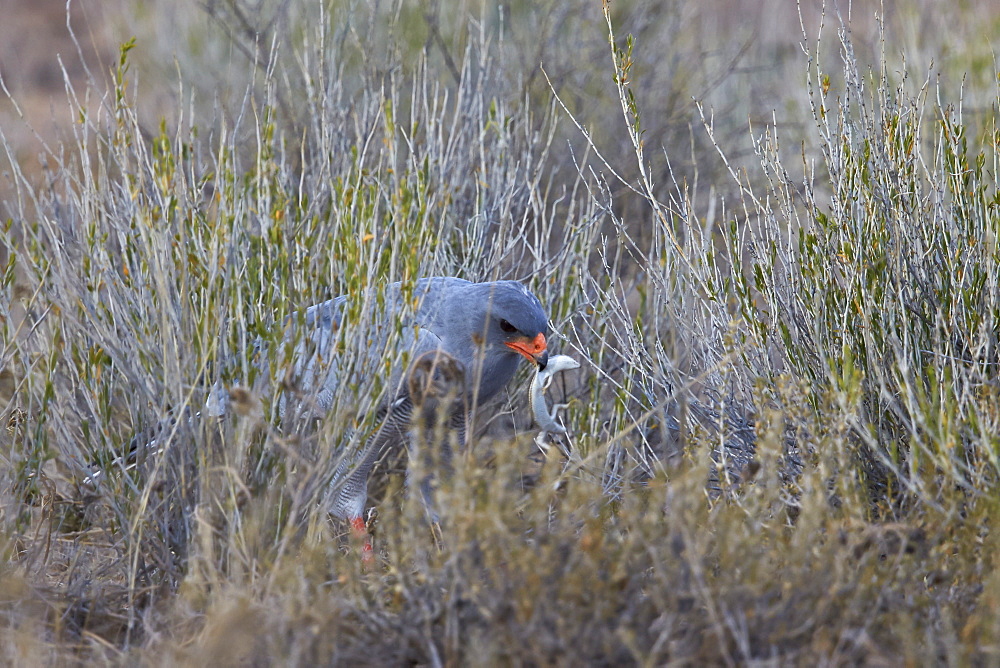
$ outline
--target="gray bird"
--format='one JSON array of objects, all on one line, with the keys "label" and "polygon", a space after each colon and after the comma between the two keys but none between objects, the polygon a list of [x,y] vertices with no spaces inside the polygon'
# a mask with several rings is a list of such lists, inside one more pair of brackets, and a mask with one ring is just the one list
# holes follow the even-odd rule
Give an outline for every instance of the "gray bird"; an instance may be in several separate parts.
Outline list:
[{"label": "gray bird", "polygon": [[[445,401],[443,420],[454,433],[460,446],[464,441],[468,410],[492,398],[511,380],[522,357],[543,369],[547,362],[547,318],[538,299],[518,281],[474,283],[449,276],[418,280],[412,297],[404,297],[400,283],[390,284],[385,291],[385,311],[368,332],[374,359],[361,362],[377,362],[385,352],[378,343],[392,331],[403,333],[398,345],[411,352],[409,359],[419,360],[416,367],[391,369],[386,398],[376,407],[378,426],[356,457],[340,463],[331,484],[327,504],[330,514],[348,520],[356,534],[366,536],[364,516],[369,476],[376,461],[388,449],[404,446],[409,439],[414,415],[413,386],[422,388],[420,414],[430,415],[425,400],[431,397],[435,412],[441,412],[440,382],[448,383],[450,375],[464,372],[462,396]],[[323,352],[332,350],[347,301],[344,296],[310,307],[305,314],[306,334],[295,349],[293,363],[295,376],[304,396],[316,398],[305,413],[329,411],[339,383],[350,374],[345,364],[356,370],[357,360],[344,360]],[[430,368],[420,367],[427,359],[438,360]],[[281,410],[286,416],[292,407],[285,405]],[[428,358],[427,353],[444,353]],[[366,538],[365,551],[371,552]]]},{"label": "gray bird", "polygon": [[[331,515],[348,520],[355,533],[365,538],[365,555],[372,558],[364,517],[370,471],[382,453],[404,446],[413,434],[414,403],[410,392],[419,393],[417,410],[423,426],[445,426],[463,446],[469,410],[496,395],[512,379],[521,356],[543,369],[547,362],[547,318],[538,299],[518,281],[473,282],[451,277],[418,279],[411,292],[405,292],[401,283],[388,284],[382,296],[383,309],[366,309],[371,317],[356,326],[351,335],[367,343],[361,357],[338,353],[338,339],[348,301],[346,295],[307,308],[304,314],[286,321],[290,354],[280,366],[287,366],[286,385],[291,391],[282,394],[278,410],[287,427],[294,429],[298,421],[319,418],[332,408],[341,382],[359,383],[363,391],[385,359],[402,359],[387,348],[391,344],[417,362],[408,368],[391,368],[385,398],[375,407],[377,427],[355,457],[341,460],[329,488],[326,505]],[[177,418],[171,416],[131,439],[127,454],[115,461],[124,465],[142,453],[157,449],[160,438],[171,431]],[[203,413],[218,417],[229,411],[230,393],[220,386],[213,389]],[[94,464],[88,470],[87,482],[96,485],[105,473]],[[429,485],[421,478],[420,485],[426,499]],[[451,396],[454,387],[461,387],[461,396]],[[203,414],[186,412],[189,421]],[[270,361],[257,361],[263,369]]]}]

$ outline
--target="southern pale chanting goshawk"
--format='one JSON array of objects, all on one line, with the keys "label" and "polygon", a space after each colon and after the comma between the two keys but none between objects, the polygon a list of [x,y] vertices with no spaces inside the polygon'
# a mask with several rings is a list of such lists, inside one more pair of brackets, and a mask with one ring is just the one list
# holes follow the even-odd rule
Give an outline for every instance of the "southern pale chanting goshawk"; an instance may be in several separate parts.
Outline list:
[{"label": "southern pale chanting goshawk", "polygon": [[[407,358],[416,362],[407,368],[391,369],[386,397],[377,407],[377,426],[355,458],[345,458],[339,466],[331,484],[327,508],[334,515],[348,520],[356,534],[366,536],[364,515],[369,475],[381,452],[405,444],[412,434],[414,415],[429,417],[431,412],[440,412],[460,444],[464,442],[468,412],[497,394],[511,380],[522,356],[543,370],[547,362],[547,317],[537,297],[518,281],[503,281],[475,283],[453,277],[437,277],[418,280],[412,293],[404,297],[401,283],[391,284],[385,288],[384,305],[372,339],[379,340],[378,331],[395,330],[400,336],[394,344],[410,351]],[[294,352],[294,370],[304,396],[315,395],[314,407],[329,411],[338,386],[347,374],[343,362],[323,353],[332,349],[348,298],[340,297],[308,308],[304,319],[308,330]],[[442,386],[460,389],[441,406]],[[371,549],[366,537],[365,550]],[[423,480],[420,489],[426,494]]]},{"label": "southern pale chanting goshawk", "polygon": [[[416,422],[426,427],[433,422],[463,444],[469,412],[498,393],[511,380],[522,356],[543,370],[547,363],[547,318],[538,299],[518,281],[474,282],[452,277],[423,278],[406,288],[399,282],[365,294],[351,334],[366,343],[360,355],[343,354],[340,338],[345,310],[360,304],[343,296],[309,307],[303,315],[286,320],[287,341],[294,344],[284,362],[288,390],[282,395],[279,411],[286,428],[294,429],[297,420],[318,418],[333,408],[336,397],[350,401],[351,393],[343,390],[340,383],[350,383],[358,393],[373,393],[372,383],[379,370],[386,371],[386,360],[414,360],[414,364],[390,363],[385,396],[375,407],[376,427],[354,457],[343,457],[330,485],[326,503],[331,514],[347,520],[356,534],[364,537],[366,559],[372,557],[364,517],[369,475],[380,454],[411,441],[427,441],[414,432]],[[171,416],[133,438],[127,454],[115,461],[121,464],[158,447],[161,439],[173,429],[177,418]],[[187,417],[220,416],[228,411],[229,393],[220,387],[211,393],[205,410]],[[85,482],[96,485],[105,473],[92,464]],[[420,481],[420,490],[428,502],[429,477]],[[444,461],[450,458],[446,443],[439,454]]]}]

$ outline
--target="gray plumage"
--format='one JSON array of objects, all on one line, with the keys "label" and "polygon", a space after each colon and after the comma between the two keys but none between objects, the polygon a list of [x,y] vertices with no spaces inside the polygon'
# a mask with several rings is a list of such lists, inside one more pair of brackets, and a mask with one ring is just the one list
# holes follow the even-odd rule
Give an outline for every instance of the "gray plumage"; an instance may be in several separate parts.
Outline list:
[{"label": "gray plumage", "polygon": [[[388,285],[384,295],[385,311],[367,331],[372,360],[361,360],[363,364],[377,363],[384,353],[384,344],[393,331],[402,335],[395,344],[418,361],[411,367],[391,369],[386,398],[376,407],[378,426],[354,459],[341,461],[331,483],[327,506],[332,515],[353,520],[362,516],[367,497],[367,482],[374,465],[387,450],[401,447],[412,440],[414,424],[414,391],[419,392],[417,417],[422,429],[445,425],[460,446],[464,443],[468,409],[490,399],[512,379],[522,355],[544,368],[548,356],[546,348],[547,319],[538,299],[521,284],[510,280],[476,284],[458,278],[443,277],[418,280],[413,295],[413,310],[405,308],[400,283]],[[345,360],[327,352],[332,351],[347,299],[341,297],[310,307],[305,314],[306,335],[294,352],[294,373],[305,396],[315,396],[315,410],[329,411],[339,384],[349,377],[355,380],[358,360]],[[431,484],[423,478],[419,484],[426,499]],[[445,459],[450,459],[450,452],[441,451]],[[290,409],[282,405],[283,415]]]},{"label": "gray plumage", "polygon": [[[405,359],[387,350],[390,341],[396,354],[406,350],[417,365],[391,367],[383,399],[374,407],[377,427],[354,458],[343,458],[334,474],[325,503],[330,513],[351,521],[354,528],[361,528],[369,475],[381,453],[403,446],[414,436],[414,394],[418,394],[418,426],[445,427],[460,447],[464,442],[468,411],[497,394],[512,379],[521,356],[544,368],[548,357],[546,345],[547,318],[538,299],[518,281],[475,283],[452,277],[418,279],[409,294],[399,282],[386,286],[382,295],[366,294],[385,307],[362,309],[370,318],[352,327],[350,335],[365,342],[360,356],[341,354],[337,345],[348,297],[338,297],[310,307],[303,313],[284,322],[291,356],[275,363],[288,370],[282,375],[289,391],[283,392],[278,409],[286,428],[295,429],[299,422],[320,418],[332,408],[342,382],[354,383],[367,393],[376,371],[386,359]],[[174,425],[175,417],[169,415],[148,435],[135,435],[122,462],[158,446],[157,442]],[[229,392],[219,385],[210,392],[204,414],[220,417],[229,410]],[[86,481],[96,485],[104,471],[92,466]],[[265,359],[257,362],[264,372],[272,361]],[[430,488],[421,481],[422,492]]]},{"label": "gray plumage", "polygon": [[424,503],[436,520],[432,497],[437,471],[451,471],[452,445],[464,445],[467,416],[467,395],[464,365],[443,350],[438,349],[423,353],[408,370],[405,396],[399,398],[383,418],[381,428],[370,438],[353,462],[342,461],[335,475],[327,505],[329,511],[336,516],[348,519],[362,516],[367,495],[367,483],[374,465],[386,450],[407,443],[410,447],[410,464],[407,474],[409,486],[419,488]]},{"label": "gray plumage", "polygon": [[408,375],[408,392],[413,408],[410,424],[410,463],[406,473],[410,487],[419,489],[424,506],[428,511],[432,521],[438,521],[434,495],[437,472],[450,474],[452,470],[453,447],[461,446],[465,441],[467,408],[466,401],[465,370],[460,362],[441,349],[423,355],[415,361]]},{"label": "gray plumage", "polygon": [[[412,299],[419,304],[410,314],[405,313],[400,283],[389,284],[384,291],[385,311],[366,331],[373,362],[382,356],[385,341],[399,325],[403,336],[395,345],[404,350],[412,350],[412,360],[429,350],[445,350],[466,369],[466,386],[483,400],[493,396],[508,382],[515,372],[519,358],[517,352],[501,344],[515,335],[531,339],[547,333],[547,319],[538,299],[517,281],[503,281],[476,283],[452,277],[438,277],[417,280]],[[342,296],[310,307],[305,314],[306,336],[294,353],[294,371],[304,389],[315,388],[318,408],[327,411],[342,379],[343,360],[327,352],[332,350],[347,298]],[[403,369],[395,369],[388,386],[404,390]],[[515,328],[507,333],[501,326],[504,321]],[[484,338],[481,344],[475,340],[477,336]]]}]

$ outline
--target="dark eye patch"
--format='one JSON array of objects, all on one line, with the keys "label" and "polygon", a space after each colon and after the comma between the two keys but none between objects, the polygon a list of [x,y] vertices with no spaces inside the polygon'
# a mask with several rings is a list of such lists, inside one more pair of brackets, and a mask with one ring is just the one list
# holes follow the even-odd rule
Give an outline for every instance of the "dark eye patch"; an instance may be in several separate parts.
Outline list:
[{"label": "dark eye patch", "polygon": [[504,319],[499,320],[499,325],[502,331],[506,333],[513,333],[518,331],[517,328],[508,321]]}]

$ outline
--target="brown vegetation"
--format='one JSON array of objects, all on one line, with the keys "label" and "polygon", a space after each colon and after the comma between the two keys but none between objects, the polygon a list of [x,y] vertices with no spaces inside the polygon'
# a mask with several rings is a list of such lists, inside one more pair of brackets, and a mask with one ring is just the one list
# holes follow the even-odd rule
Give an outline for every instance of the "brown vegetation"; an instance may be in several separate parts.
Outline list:
[{"label": "brown vegetation", "polygon": [[[995,384],[1000,326],[996,35],[1000,14],[992,3],[854,3],[851,17],[805,6],[800,17],[787,3],[611,3],[518,2],[481,8],[479,3],[216,2],[199,7],[146,3],[105,18],[103,28],[122,46],[110,59],[96,30],[74,29],[103,64],[72,89],[92,95],[41,179],[16,176],[26,153],[9,119],[0,121],[12,173],[0,240],[10,251],[0,267],[0,662],[14,664],[560,664],[993,664],[1000,652],[997,508],[1000,421]],[[325,420],[294,431],[278,419],[280,396],[298,389],[286,366],[282,324],[304,304],[430,274],[525,279],[550,311],[553,349],[581,360],[581,370],[562,373],[548,394],[567,403],[565,447],[539,453],[527,403],[527,374],[517,377],[504,401],[478,412],[476,437],[437,490],[438,525],[404,484],[400,458],[386,458],[371,489],[376,567],[369,570],[318,502],[341,457],[360,447],[386,380],[339,388]],[[353,300],[344,323],[343,359],[365,360],[376,300]],[[28,117],[40,114],[25,70],[9,76],[7,51],[0,71]],[[195,419],[214,384],[228,388],[237,410],[221,419]],[[118,457],[136,433],[161,451]],[[96,486],[85,481],[94,463],[107,473]],[[403,355],[389,344],[378,359]]]}]

